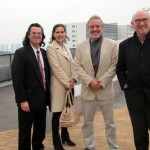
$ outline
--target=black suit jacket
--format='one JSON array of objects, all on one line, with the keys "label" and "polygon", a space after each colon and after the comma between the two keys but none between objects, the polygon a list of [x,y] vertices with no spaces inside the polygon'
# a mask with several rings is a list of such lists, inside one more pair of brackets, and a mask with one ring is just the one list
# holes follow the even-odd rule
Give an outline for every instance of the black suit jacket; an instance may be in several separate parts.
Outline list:
[{"label": "black suit jacket", "polygon": [[46,85],[46,91],[45,91],[43,86],[42,81],[40,74],[40,72],[37,61],[36,57],[32,48],[29,43],[29,45],[28,45],[17,50],[16,51],[14,55],[14,56],[11,69],[12,69],[12,75],[13,85],[15,93],[16,101],[18,105],[22,102],[27,101],[29,102],[30,110],[39,110],[44,109],[47,104],[51,109],[50,96],[50,71],[48,62],[46,54],[46,51],[43,49],[42,48],[40,49],[43,57],[45,73]]},{"label": "black suit jacket", "polygon": [[138,38],[136,32],[135,32],[133,37],[130,38],[120,43],[119,48],[119,54],[117,66],[117,74],[122,90],[124,90],[124,86],[127,82],[128,86],[125,91],[126,97],[126,98],[131,99],[132,99],[133,95],[137,98],[137,94],[140,90],[142,93],[142,90],[150,101],[150,32],[148,33],[146,38],[143,44],[142,45]]},{"label": "black suit jacket", "polygon": [[127,82],[128,86],[128,89],[133,90],[139,88],[149,89],[150,91],[150,31],[147,35],[147,37],[142,45],[141,42],[140,42],[135,32],[134,36],[120,43],[119,48],[119,54],[117,66],[117,75],[122,89]]}]

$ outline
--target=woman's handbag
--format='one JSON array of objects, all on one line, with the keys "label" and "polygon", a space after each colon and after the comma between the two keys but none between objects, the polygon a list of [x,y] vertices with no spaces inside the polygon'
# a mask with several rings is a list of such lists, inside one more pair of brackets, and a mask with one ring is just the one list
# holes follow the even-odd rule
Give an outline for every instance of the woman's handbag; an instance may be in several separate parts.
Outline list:
[{"label": "woman's handbag", "polygon": [[[73,96],[71,92],[70,94],[68,90],[66,93],[65,106],[66,107],[64,107],[59,120],[61,128],[62,127],[70,127],[76,125],[79,121],[79,114],[76,108],[73,104]],[[72,98],[72,103],[71,101]]]}]

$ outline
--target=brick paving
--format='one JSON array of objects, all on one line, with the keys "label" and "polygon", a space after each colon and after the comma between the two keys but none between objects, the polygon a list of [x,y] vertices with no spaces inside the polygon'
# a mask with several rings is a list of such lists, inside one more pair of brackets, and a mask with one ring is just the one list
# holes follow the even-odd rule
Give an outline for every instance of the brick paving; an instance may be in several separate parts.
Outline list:
[{"label": "brick paving", "polygon": [[[118,108],[114,110],[115,117],[117,128],[117,137],[120,150],[135,150],[134,146],[132,130],[130,121],[126,107],[122,108]],[[96,148],[98,150],[108,150],[107,144],[106,142],[104,128],[104,124],[102,116],[100,112],[97,112],[96,116],[95,117],[94,126],[95,130]],[[0,150],[17,150],[17,140],[18,129],[13,129],[15,130],[11,130],[1,131],[0,134]],[[84,148],[84,146],[82,138],[82,128],[83,118],[81,115],[80,120],[80,122],[75,126],[71,128],[69,128],[69,132],[73,141],[76,142],[76,146],[74,147],[65,146],[63,147],[67,150],[83,150]],[[46,139],[44,140],[45,150],[54,150],[53,147],[52,143],[51,130],[46,134]]]},{"label": "brick paving", "polygon": [[[3,87],[2,87],[0,83],[0,150],[17,150],[18,137],[17,120],[17,107],[15,101],[12,85],[10,85]],[[126,104],[124,98],[117,82],[115,82],[114,85],[116,90],[115,91],[115,96],[114,111],[117,128],[117,132],[118,142],[120,149],[121,150],[135,150],[134,145],[132,131],[131,124],[126,106]],[[98,109],[98,112],[96,113],[94,125],[95,130],[95,134],[96,144],[97,150],[108,150],[108,149],[105,137],[104,124],[103,119],[101,114]],[[84,146],[82,138],[82,130],[83,118],[81,114],[80,119],[80,122],[75,126],[71,128],[69,128],[70,132],[71,138],[77,145],[74,147],[63,146],[67,150],[83,150]],[[53,149],[50,125],[51,121],[51,114],[49,113],[47,117],[47,128],[46,139],[44,140],[45,150],[53,150]],[[81,103],[79,95],[75,101],[75,103],[78,107],[82,115],[82,108]]]}]

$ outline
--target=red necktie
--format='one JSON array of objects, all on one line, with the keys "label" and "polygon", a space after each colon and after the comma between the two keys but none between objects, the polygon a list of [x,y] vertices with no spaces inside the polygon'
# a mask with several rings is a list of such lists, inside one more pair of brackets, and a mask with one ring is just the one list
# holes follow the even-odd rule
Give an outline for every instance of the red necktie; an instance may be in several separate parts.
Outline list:
[{"label": "red necktie", "polygon": [[43,70],[41,61],[40,57],[40,53],[38,49],[36,52],[37,52],[37,60],[40,72],[43,84],[44,89],[46,90],[45,80]]}]

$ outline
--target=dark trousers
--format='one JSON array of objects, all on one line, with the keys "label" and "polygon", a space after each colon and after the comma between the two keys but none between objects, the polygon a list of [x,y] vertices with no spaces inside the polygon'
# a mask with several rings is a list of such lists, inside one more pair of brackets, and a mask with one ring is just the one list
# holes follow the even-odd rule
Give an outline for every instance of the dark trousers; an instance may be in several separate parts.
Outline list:
[{"label": "dark trousers", "polygon": [[52,118],[52,133],[53,143],[54,145],[61,144],[61,141],[65,140],[69,138],[70,140],[69,134],[67,128],[65,128],[61,127],[61,136],[60,138],[59,129],[59,120],[61,113],[62,112],[54,112]]},{"label": "dark trousers", "polygon": [[22,110],[19,106],[18,108],[18,115],[19,131],[18,146],[18,150],[31,150],[31,129],[33,124],[32,144],[32,149],[35,150],[40,150],[45,147],[44,146],[42,143],[45,137],[46,121],[46,106],[44,110],[29,112],[22,111]]},{"label": "dark trousers", "polygon": [[148,129],[150,129],[150,101],[146,95],[143,91],[138,90],[138,92],[133,93],[128,92],[126,93],[127,105],[132,124],[134,136],[134,138],[136,150],[149,150],[149,136]]}]

